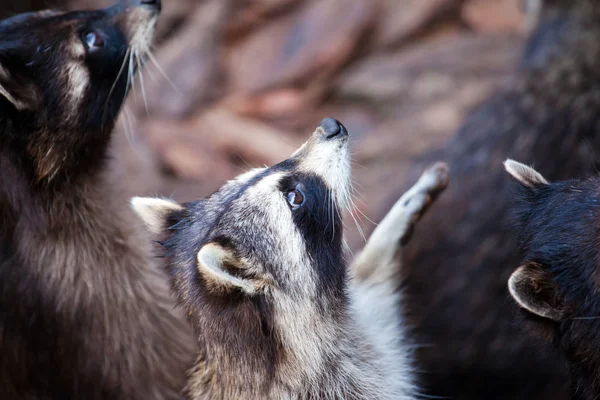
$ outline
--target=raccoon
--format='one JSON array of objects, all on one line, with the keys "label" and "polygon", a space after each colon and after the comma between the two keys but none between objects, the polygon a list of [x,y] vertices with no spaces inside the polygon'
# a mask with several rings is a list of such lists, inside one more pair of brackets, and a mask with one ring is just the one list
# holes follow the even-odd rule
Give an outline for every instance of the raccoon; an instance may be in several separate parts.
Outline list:
[{"label": "raccoon", "polygon": [[347,131],[337,120],[324,119],[310,139],[288,159],[270,168],[254,169],[229,182],[208,198],[183,205],[166,199],[133,198],[132,206],[160,241],[161,252],[174,290],[196,331],[200,353],[187,387],[191,399],[414,399],[416,394],[409,350],[399,313],[401,299],[393,280],[398,268],[394,258],[396,246],[389,242],[406,241],[418,217],[447,184],[446,165],[436,165],[429,169],[412,189],[400,199],[382,224],[387,234],[394,225],[394,234],[381,236],[377,231],[349,271],[344,260],[341,213],[347,208],[350,188],[350,162]]},{"label": "raccoon", "polygon": [[107,161],[108,147],[115,120],[128,90],[128,77],[138,66],[133,55],[146,50],[149,46],[161,5],[159,0],[125,0],[105,10],[72,12],[46,11],[18,15],[0,22],[0,262],[0,398],[4,400],[23,399],[178,399],[187,379],[186,374],[194,359],[195,343],[191,329],[182,317],[173,312],[174,299],[170,295],[166,275],[153,268],[147,247],[134,231],[129,210],[116,200],[119,189],[109,177]]},{"label": "raccoon", "polygon": [[422,383],[426,395],[459,399],[548,400],[569,400],[569,374],[563,360],[554,353],[551,347],[533,340],[514,321],[518,311],[507,290],[506,283],[518,258],[510,221],[511,186],[499,165],[508,157],[523,160],[542,169],[550,179],[557,180],[592,173],[597,169],[600,152],[600,3],[596,0],[531,0],[526,2],[531,12],[529,19],[533,28],[511,80],[469,115],[454,137],[441,147],[415,160],[408,183],[391,194],[389,205],[393,203],[423,168],[434,160],[442,160],[450,164],[452,185],[432,210],[420,223],[418,231],[402,253],[404,295],[407,306],[407,320],[414,328],[415,340],[422,345],[416,351],[416,359],[423,372]]},{"label": "raccoon", "polygon": [[505,164],[507,170],[519,184],[514,207],[515,236],[519,239],[523,260],[518,268],[510,277],[508,286],[511,296],[524,311],[525,325],[536,337],[552,344],[568,361],[571,374],[571,386],[572,398],[578,400],[600,399],[600,355],[598,351],[600,344],[600,282],[598,278],[600,253],[598,245],[600,220],[600,178],[595,177],[550,183],[534,169],[509,159]]}]

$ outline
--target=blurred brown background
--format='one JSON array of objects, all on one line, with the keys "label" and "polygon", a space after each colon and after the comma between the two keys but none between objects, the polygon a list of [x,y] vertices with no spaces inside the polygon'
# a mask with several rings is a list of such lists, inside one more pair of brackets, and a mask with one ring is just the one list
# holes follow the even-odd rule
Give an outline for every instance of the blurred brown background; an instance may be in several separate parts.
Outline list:
[{"label": "blurred brown background", "polygon": [[[342,121],[353,137],[357,207],[366,216],[381,215],[384,197],[404,182],[403,174],[413,157],[446,143],[467,112],[506,80],[516,61],[524,32],[518,0],[163,0],[163,13],[153,54],[156,62],[148,61],[143,76],[139,77],[119,123],[115,141],[118,172],[123,175],[127,193],[171,196],[183,201],[206,196],[226,180],[251,167],[272,164],[286,158],[312,132],[322,118],[329,115]],[[76,8],[99,8],[111,4],[112,0],[11,0],[0,3],[0,17],[31,9],[55,7]],[[356,248],[362,243],[356,228],[346,219],[351,247]],[[360,225],[369,233],[374,224],[359,214]]]}]

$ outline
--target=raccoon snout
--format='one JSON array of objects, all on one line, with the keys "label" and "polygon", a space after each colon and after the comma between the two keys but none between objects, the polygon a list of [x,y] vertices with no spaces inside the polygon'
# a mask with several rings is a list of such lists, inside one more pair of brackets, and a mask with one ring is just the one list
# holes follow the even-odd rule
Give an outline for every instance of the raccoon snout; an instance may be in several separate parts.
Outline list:
[{"label": "raccoon snout", "polygon": [[162,7],[161,0],[138,0],[140,5],[152,6],[157,8],[160,11]]},{"label": "raccoon snout", "polygon": [[323,119],[319,125],[325,134],[327,139],[331,139],[338,136],[348,136],[348,133],[346,129],[338,120],[328,117]]}]

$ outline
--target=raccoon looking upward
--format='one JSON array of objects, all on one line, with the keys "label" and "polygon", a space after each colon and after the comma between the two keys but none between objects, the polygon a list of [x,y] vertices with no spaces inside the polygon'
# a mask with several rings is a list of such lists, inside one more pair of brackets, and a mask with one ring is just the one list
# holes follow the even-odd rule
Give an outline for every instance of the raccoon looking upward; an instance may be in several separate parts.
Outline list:
[{"label": "raccoon looking upward", "polygon": [[416,394],[409,353],[399,316],[400,298],[393,280],[398,268],[394,260],[396,241],[406,240],[415,222],[432,200],[446,185],[447,173],[445,165],[437,165],[426,172],[421,179],[397,204],[383,222],[385,237],[375,233],[351,270],[354,279],[349,280],[344,260],[341,213],[346,209],[349,194],[350,168],[347,130],[338,122],[330,118],[323,120],[309,141],[287,160],[269,168],[255,169],[240,176],[206,199],[182,205],[165,199],[137,198],[132,200],[133,207],[160,240],[172,286],[196,331],[201,351],[188,386],[190,397],[195,400],[238,399],[414,399]]},{"label": "raccoon looking upward", "polygon": [[174,314],[166,276],[151,268],[145,247],[135,236],[124,209],[115,200],[117,190],[107,175],[107,149],[114,123],[128,89],[128,71],[134,71],[131,54],[143,51],[149,46],[160,7],[160,0],[127,0],[105,10],[67,13],[48,11],[18,15],[0,22],[0,396],[2,400],[24,399],[106,399],[117,400],[178,399],[186,381],[186,371],[192,365],[195,346],[191,330],[185,322]]}]

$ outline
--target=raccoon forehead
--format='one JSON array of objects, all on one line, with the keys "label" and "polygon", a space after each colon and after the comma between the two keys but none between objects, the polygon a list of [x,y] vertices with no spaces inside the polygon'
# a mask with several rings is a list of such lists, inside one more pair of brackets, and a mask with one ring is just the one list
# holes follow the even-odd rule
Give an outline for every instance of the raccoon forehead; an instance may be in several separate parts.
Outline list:
[{"label": "raccoon forehead", "polygon": [[206,199],[206,204],[208,204],[212,210],[228,207],[231,202],[241,197],[248,187],[255,184],[260,180],[267,170],[267,168],[257,168],[246,172],[230,180]]},{"label": "raccoon forehead", "polygon": [[[235,182],[238,190],[233,196],[229,196],[230,202],[238,205],[231,210],[239,210],[248,206],[267,207],[272,204],[276,204],[279,202],[284,205],[278,184],[288,175],[283,172],[264,173],[269,171],[262,171],[263,173],[258,173],[251,176],[246,176],[243,180]],[[227,206],[227,204],[222,205]]]},{"label": "raccoon forehead", "polygon": [[[294,168],[289,169],[276,166],[272,168],[253,170],[230,182],[199,205],[194,206],[194,218],[197,223],[203,226],[203,231],[207,232],[206,240],[215,237],[224,235],[228,236],[249,235],[262,235],[256,228],[261,227],[271,227],[269,235],[282,236],[289,235],[295,232],[299,234],[296,219],[285,197],[285,192],[295,188],[297,184],[303,184],[307,203],[299,212],[305,214],[318,215],[321,208],[333,207],[327,202],[331,201],[330,188],[327,182],[320,176],[314,173],[302,172]],[[306,217],[301,220],[306,221]],[[299,248],[304,246],[295,246]]]},{"label": "raccoon forehead", "polygon": [[248,172],[229,182],[216,192],[204,200],[200,201],[192,207],[195,220],[209,229],[218,227],[222,222],[223,218],[233,214],[235,220],[236,215],[242,213],[246,213],[245,209],[249,207],[264,208],[269,195],[275,193],[279,182],[286,174],[280,173],[269,174],[267,169],[257,169]]},{"label": "raccoon forehead", "polygon": [[237,176],[234,180],[234,182],[241,183],[246,183],[250,181],[253,178],[261,174],[267,170],[267,168],[254,168],[242,174]]},{"label": "raccoon forehead", "polygon": [[266,175],[256,183],[258,184],[250,186],[249,190],[250,194],[254,194],[258,195],[263,194],[271,194],[279,190],[279,183],[289,174],[282,172],[275,172]]},{"label": "raccoon forehead", "polygon": [[254,181],[261,175],[264,174],[267,168],[254,168],[238,176],[233,179],[228,181],[218,192],[232,192],[237,191]]}]

